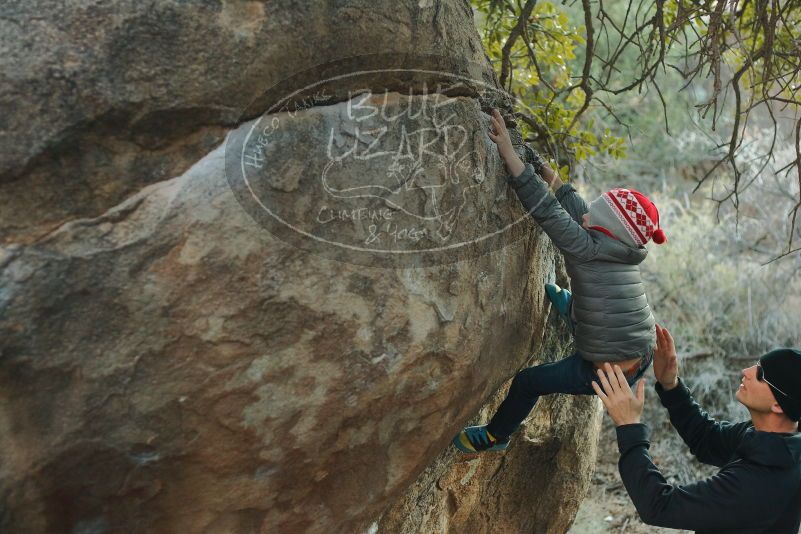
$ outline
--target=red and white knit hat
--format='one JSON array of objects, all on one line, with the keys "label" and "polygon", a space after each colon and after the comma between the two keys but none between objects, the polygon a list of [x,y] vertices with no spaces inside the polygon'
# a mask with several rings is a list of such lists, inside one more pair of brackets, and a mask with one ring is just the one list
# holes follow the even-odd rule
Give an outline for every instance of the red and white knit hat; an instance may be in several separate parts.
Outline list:
[{"label": "red and white knit hat", "polygon": [[636,247],[644,246],[651,239],[658,244],[666,243],[666,237],[663,231],[659,226],[659,214],[657,208],[644,194],[631,189],[617,188],[606,192],[592,202],[589,207],[590,225],[601,226],[613,234],[618,239]]}]

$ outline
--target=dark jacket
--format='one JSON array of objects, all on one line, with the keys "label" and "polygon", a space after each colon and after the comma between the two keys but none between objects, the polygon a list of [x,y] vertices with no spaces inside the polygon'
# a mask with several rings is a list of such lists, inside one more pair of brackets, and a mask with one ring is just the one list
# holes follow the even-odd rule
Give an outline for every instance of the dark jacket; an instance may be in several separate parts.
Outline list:
[{"label": "dark jacket", "polygon": [[524,172],[516,178],[510,176],[509,180],[524,207],[543,229],[564,255],[567,271],[570,278],[576,324],[575,333],[576,350],[582,358],[591,361],[620,361],[651,354],[655,345],[654,319],[647,301],[639,267],[647,254],[646,248],[635,248],[595,230],[586,230],[581,226],[582,216],[589,208],[571,185],[565,184],[552,196],[548,185],[535,173],[531,164],[526,164]]},{"label": "dark jacket", "polygon": [[623,482],[642,520],[649,525],[692,530],[702,533],[745,533],[798,534],[801,521],[801,433],[776,433],[756,431],[750,421],[734,424],[716,421],[703,412],[691,397],[689,389],[680,381],[679,386],[667,392],[657,383],[656,388],[662,403],[669,411],[671,422],[699,461],[720,467],[716,475],[695,483],[679,486],[668,484],[649,456],[648,427],[640,423],[617,427],[617,436],[620,453],[619,468]]}]

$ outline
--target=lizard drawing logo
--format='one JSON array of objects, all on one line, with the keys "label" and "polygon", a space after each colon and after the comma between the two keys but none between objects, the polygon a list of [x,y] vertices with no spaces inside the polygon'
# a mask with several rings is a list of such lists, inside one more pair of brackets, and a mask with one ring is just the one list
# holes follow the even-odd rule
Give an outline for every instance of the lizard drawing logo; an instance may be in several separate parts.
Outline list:
[{"label": "lizard drawing logo", "polygon": [[[432,106],[438,112],[430,117],[420,110],[415,121],[406,116],[386,120],[379,114],[356,118],[330,129],[326,154],[328,161],[321,174],[322,186],[331,197],[339,199],[380,199],[388,206],[427,226],[436,225],[436,238],[442,243],[449,239],[470,196],[486,179],[482,166],[477,165],[478,153],[468,149],[471,134],[466,127],[456,121],[456,115],[452,114],[443,120],[440,116],[443,108]],[[383,175],[376,175],[375,168],[384,169]],[[353,106],[364,110],[364,98],[361,106]]]}]

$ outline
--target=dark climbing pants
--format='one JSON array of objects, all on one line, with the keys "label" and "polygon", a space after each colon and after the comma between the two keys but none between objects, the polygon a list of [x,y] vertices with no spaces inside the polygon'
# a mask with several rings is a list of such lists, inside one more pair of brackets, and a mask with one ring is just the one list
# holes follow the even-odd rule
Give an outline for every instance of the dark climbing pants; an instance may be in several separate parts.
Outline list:
[{"label": "dark climbing pants", "polygon": [[[507,395],[488,425],[487,429],[492,435],[501,440],[506,440],[514,432],[530,413],[540,396],[557,393],[580,395],[595,395],[590,382],[599,381],[593,364],[575,354],[558,361],[524,369],[517,374],[513,380]],[[645,372],[652,363],[653,355],[643,358],[637,371],[628,380],[629,385],[633,385]]]}]

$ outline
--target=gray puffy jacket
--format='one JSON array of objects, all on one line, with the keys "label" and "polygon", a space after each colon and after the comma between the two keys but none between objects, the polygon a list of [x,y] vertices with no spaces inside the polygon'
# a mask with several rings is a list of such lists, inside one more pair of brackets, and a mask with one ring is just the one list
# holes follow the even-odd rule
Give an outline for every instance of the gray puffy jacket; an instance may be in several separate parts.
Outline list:
[{"label": "gray puffy jacket", "polygon": [[576,348],[581,357],[590,361],[619,361],[649,355],[655,348],[654,319],[648,304],[639,268],[647,253],[646,248],[634,248],[597,230],[585,230],[581,225],[582,215],[588,212],[587,205],[570,184],[563,185],[554,196],[550,194],[548,185],[537,175],[530,164],[526,164],[524,172],[518,177],[508,177],[510,182],[527,212],[534,218],[564,255],[568,274],[570,278],[576,324],[575,335]]}]

